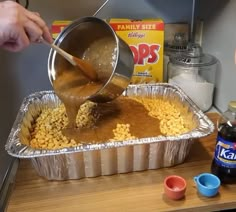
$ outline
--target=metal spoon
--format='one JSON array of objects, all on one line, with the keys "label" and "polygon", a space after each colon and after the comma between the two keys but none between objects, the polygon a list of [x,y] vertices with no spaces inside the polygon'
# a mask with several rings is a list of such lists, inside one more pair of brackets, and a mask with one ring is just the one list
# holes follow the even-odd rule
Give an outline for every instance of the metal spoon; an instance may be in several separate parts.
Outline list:
[{"label": "metal spoon", "polygon": [[73,65],[79,67],[83,75],[92,81],[96,81],[97,79],[97,75],[96,71],[91,64],[84,60],[76,57],[68,53],[59,47],[53,44],[49,43],[42,39],[41,41],[45,44],[49,46],[62,56],[69,62]]}]

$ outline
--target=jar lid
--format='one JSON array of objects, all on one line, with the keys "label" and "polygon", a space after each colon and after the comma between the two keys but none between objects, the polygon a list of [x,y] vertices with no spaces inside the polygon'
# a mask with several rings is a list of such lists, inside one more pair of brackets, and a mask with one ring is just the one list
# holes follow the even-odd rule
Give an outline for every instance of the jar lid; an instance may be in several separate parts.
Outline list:
[{"label": "jar lid", "polygon": [[236,112],[236,101],[230,101],[228,105],[229,110],[233,111],[231,112]]},{"label": "jar lid", "polygon": [[176,33],[174,36],[174,40],[170,43],[166,43],[165,46],[164,51],[165,49],[165,54],[169,55],[177,53],[185,52],[187,49],[187,41],[186,41],[184,33]]},{"label": "jar lid", "polygon": [[202,51],[202,47],[201,49],[200,45],[193,43],[189,43],[187,46],[187,50],[181,54],[175,55],[170,56],[170,62],[173,62],[171,63],[183,66],[196,67],[209,66],[217,63],[217,59],[213,56],[209,54],[204,54]]}]

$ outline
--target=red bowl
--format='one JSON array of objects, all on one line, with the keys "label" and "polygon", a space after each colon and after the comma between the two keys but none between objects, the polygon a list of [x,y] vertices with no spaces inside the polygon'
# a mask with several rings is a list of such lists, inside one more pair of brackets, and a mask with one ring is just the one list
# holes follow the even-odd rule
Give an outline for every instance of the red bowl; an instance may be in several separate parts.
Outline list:
[{"label": "red bowl", "polygon": [[179,176],[175,175],[171,175],[167,177],[166,177],[164,181],[164,191],[167,197],[174,200],[178,200],[183,198],[185,194],[187,184],[185,179]]}]

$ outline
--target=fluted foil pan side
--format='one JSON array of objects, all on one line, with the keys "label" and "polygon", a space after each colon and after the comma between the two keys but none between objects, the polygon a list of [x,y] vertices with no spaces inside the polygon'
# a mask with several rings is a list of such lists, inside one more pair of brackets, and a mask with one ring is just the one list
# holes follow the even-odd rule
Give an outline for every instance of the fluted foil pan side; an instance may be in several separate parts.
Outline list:
[{"label": "fluted foil pan side", "polygon": [[96,144],[84,144],[78,147],[66,148],[55,150],[49,150],[35,149],[23,144],[29,142],[30,138],[30,131],[32,124],[43,108],[48,107],[55,107],[59,105],[60,101],[53,91],[43,91],[35,93],[25,98],[20,108],[17,116],[12,128],[5,147],[8,153],[13,156],[19,158],[31,158],[33,165],[40,176],[50,179],[56,180],[75,179],[79,179],[85,177],[93,177],[103,175],[109,175],[119,173],[125,173],[133,171],[140,171],[150,169],[156,169],[175,165],[183,162],[189,152],[192,143],[194,139],[206,136],[213,132],[215,126],[208,118],[192,101],[181,89],[176,86],[165,83],[153,84],[129,85],[123,95],[128,96],[148,96],[153,98],[161,96],[168,99],[178,102],[183,106],[187,116],[191,118],[195,122],[197,127],[190,132],[177,136],[162,136],[138,139],[132,140],[107,142]]}]

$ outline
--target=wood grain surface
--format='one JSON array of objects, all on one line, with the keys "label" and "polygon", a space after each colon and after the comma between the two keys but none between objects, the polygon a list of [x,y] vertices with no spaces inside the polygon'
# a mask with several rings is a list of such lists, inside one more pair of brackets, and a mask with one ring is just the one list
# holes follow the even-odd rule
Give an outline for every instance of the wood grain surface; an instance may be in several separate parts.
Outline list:
[{"label": "wood grain surface", "polygon": [[[16,178],[16,183],[9,202],[7,212],[46,212],[103,211],[136,211],[214,211],[224,209],[236,208],[236,185],[229,185],[221,186],[219,194],[212,198],[203,197],[197,193],[196,187],[193,180],[193,177],[203,172],[209,172],[213,155],[216,136],[216,132],[204,138],[195,141],[185,162],[174,167],[138,172],[93,178],[88,178],[79,180],[61,181],[48,181],[38,176],[32,167],[29,160],[21,160],[19,169]],[[163,181],[165,177],[172,174],[176,174],[184,177],[187,181],[187,191],[184,199],[177,201],[167,199],[163,192]],[[218,116],[216,113],[208,113],[208,117],[212,119],[215,123]]]}]

